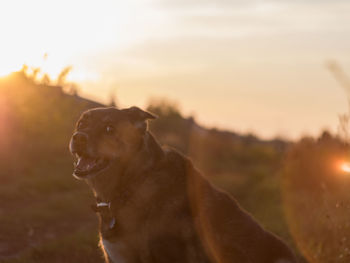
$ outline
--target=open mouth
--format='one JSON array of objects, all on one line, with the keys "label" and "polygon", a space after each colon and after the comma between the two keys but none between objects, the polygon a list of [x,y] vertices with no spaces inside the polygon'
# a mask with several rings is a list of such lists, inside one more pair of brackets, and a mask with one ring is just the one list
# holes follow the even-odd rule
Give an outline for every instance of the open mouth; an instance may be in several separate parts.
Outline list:
[{"label": "open mouth", "polygon": [[109,160],[105,158],[86,156],[79,156],[74,169],[73,176],[77,178],[78,179],[85,179],[95,175],[106,169],[109,166],[110,162]]}]

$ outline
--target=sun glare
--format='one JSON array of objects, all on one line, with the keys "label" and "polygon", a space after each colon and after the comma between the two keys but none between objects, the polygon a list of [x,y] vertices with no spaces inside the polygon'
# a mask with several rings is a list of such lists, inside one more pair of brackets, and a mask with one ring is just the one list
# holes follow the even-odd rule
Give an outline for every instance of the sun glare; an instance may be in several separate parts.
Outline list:
[{"label": "sun glare", "polygon": [[4,62],[0,61],[0,77],[3,77],[11,73],[11,72],[18,71],[20,68],[21,70],[21,64],[15,63],[11,63],[11,61],[9,61],[5,60]]},{"label": "sun glare", "polygon": [[342,162],[340,166],[340,168],[343,172],[348,173],[350,173],[350,163],[346,162]]},{"label": "sun glare", "polygon": [[[137,26],[132,23],[138,15],[131,14],[133,5],[122,1],[104,0],[99,3],[93,1],[87,2],[82,0],[74,1],[65,0],[59,1],[51,1],[37,0],[33,2],[18,0],[6,1],[0,1],[0,33],[1,37],[0,50],[0,76],[4,76],[21,69],[23,64],[40,69],[51,76],[57,76],[64,67],[71,65],[75,68],[79,68],[77,64],[84,64],[84,60],[87,55],[98,54],[108,49],[127,47],[133,39],[129,32],[130,25]],[[79,81],[82,77],[82,73],[78,73]],[[44,54],[48,54],[46,59],[43,58]],[[138,9],[141,15],[143,11]]]}]

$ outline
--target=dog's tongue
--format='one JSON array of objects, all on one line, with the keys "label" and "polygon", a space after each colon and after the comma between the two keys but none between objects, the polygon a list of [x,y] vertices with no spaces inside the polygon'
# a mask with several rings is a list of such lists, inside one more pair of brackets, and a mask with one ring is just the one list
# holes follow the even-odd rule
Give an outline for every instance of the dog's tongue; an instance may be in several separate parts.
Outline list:
[{"label": "dog's tongue", "polygon": [[84,172],[82,171],[87,171],[93,168],[96,159],[95,158],[87,157],[80,157],[77,162],[75,169]]}]

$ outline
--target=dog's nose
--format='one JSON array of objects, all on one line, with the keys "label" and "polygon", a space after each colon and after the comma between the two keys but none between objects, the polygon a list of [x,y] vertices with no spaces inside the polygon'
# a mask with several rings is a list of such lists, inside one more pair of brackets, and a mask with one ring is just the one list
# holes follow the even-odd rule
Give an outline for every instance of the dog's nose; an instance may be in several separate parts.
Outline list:
[{"label": "dog's nose", "polygon": [[81,146],[86,144],[87,142],[87,134],[81,132],[77,132],[73,134],[72,139],[74,143]]}]

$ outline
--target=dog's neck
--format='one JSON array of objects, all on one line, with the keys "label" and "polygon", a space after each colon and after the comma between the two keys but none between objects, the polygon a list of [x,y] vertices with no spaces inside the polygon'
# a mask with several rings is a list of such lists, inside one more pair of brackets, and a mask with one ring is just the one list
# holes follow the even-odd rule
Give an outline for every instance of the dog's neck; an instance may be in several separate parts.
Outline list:
[{"label": "dog's neck", "polygon": [[125,192],[130,192],[132,187],[144,180],[147,173],[153,169],[158,160],[162,159],[164,155],[164,151],[154,138],[149,132],[146,132],[144,136],[143,142],[138,152],[126,163],[122,163],[117,160],[112,164],[113,168],[113,173],[103,173],[86,180],[88,184],[92,189],[97,200],[103,202],[110,202],[114,199],[117,199],[121,196],[125,196]]},{"label": "dog's neck", "polygon": [[133,174],[139,174],[144,173],[152,169],[157,162],[164,156],[164,151],[152,135],[147,131],[144,136],[143,142],[141,146],[139,151],[136,153],[134,157],[130,159],[126,166],[125,172],[127,176],[133,176]]}]

